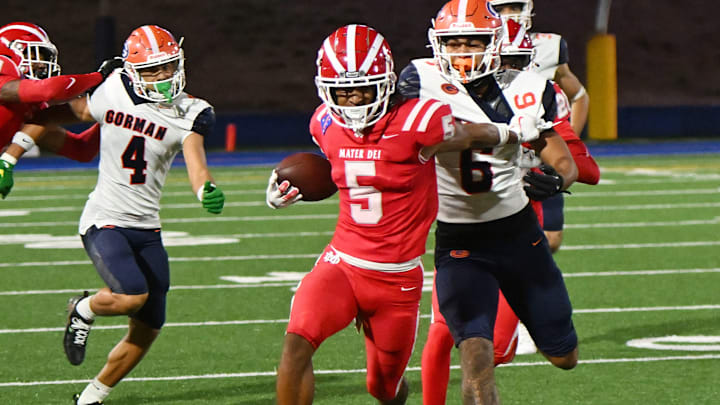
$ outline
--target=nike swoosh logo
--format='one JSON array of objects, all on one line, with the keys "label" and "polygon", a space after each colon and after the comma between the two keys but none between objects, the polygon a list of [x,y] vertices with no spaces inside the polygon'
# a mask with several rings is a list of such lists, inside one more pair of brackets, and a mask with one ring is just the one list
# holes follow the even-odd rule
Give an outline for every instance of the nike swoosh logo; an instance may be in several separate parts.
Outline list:
[{"label": "nike swoosh logo", "polygon": [[537,246],[542,240],[542,238],[538,239],[537,241],[532,243],[532,246]]},{"label": "nike swoosh logo", "polygon": [[415,289],[418,287],[411,287],[407,288],[405,287],[401,287],[401,291],[410,291]]},{"label": "nike swoosh logo", "polygon": [[381,139],[389,139],[399,136],[400,134],[385,135],[385,134],[381,136]]},{"label": "nike swoosh logo", "polygon": [[74,77],[71,77],[70,79],[70,83],[67,85],[65,89],[69,89],[75,84],[76,80]]}]

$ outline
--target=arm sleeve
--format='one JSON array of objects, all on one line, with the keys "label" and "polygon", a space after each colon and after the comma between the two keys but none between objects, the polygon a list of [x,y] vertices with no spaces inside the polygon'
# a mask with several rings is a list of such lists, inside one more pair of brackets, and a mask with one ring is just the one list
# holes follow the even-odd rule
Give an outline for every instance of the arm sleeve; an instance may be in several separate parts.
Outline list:
[{"label": "arm sleeve", "polygon": [[579,138],[574,138],[576,139],[565,140],[578,169],[578,176],[577,181],[585,184],[594,185],[598,183],[600,178],[600,171],[598,166],[589,152],[586,146]]},{"label": "arm sleeve", "polygon": [[40,80],[21,80],[18,90],[18,95],[21,103],[34,103],[69,100],[85,92],[91,88],[98,85],[102,80],[102,75],[97,72],[78,75],[63,75]]},{"label": "arm sleeve", "polygon": [[405,99],[419,98],[420,92],[420,77],[416,67],[411,63],[402,70],[397,86],[398,91]]},{"label": "arm sleeve", "polygon": [[198,114],[193,123],[191,131],[199,134],[204,137],[208,137],[211,135],[215,125],[216,117],[214,111],[212,107],[207,107]]}]

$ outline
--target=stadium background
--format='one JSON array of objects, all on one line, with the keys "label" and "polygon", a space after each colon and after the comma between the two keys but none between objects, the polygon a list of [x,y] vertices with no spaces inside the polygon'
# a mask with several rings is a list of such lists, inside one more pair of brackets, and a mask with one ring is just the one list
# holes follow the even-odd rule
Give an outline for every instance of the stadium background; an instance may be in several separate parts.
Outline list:
[{"label": "stadium background", "polygon": [[[124,40],[133,28],[143,24],[157,24],[169,29],[178,38],[183,35],[189,93],[207,99],[217,108],[218,122],[215,134],[208,142],[210,147],[222,147],[226,123],[234,122],[239,126],[237,148],[265,146],[310,145],[305,123],[319,102],[313,82],[316,52],[323,39],[337,27],[349,23],[365,23],[378,29],[388,38],[394,53],[398,73],[411,58],[431,56],[426,36],[430,21],[444,1],[438,0],[370,0],[360,1],[338,0],[289,1],[273,0],[215,0],[208,2],[186,0],[140,1],[76,0],[69,2],[6,0],[3,6],[5,22],[20,20],[32,21],[45,27],[60,53],[59,59],[65,73],[76,73],[93,70],[108,53],[119,54]],[[697,0],[690,3],[639,0],[631,2],[616,1],[611,4],[609,32],[617,37],[618,89],[618,131],[620,139],[643,137],[692,137],[717,135],[716,129],[720,123],[720,76],[714,73],[720,58],[720,47],[711,45],[716,30],[714,0]],[[571,69],[585,83],[585,45],[594,33],[596,0],[540,0],[535,2],[534,30],[561,33],[568,42]]]}]

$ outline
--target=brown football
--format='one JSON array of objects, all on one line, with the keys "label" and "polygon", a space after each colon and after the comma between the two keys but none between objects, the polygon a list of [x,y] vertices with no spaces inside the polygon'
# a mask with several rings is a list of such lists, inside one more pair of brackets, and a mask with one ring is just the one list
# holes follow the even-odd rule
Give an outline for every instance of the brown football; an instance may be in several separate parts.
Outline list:
[{"label": "brown football", "polygon": [[275,169],[278,175],[278,184],[285,180],[289,180],[291,184],[299,189],[304,201],[318,201],[329,197],[337,191],[337,187],[332,180],[331,175],[331,166],[328,160],[322,156],[314,153],[300,152],[288,156],[281,161]]}]

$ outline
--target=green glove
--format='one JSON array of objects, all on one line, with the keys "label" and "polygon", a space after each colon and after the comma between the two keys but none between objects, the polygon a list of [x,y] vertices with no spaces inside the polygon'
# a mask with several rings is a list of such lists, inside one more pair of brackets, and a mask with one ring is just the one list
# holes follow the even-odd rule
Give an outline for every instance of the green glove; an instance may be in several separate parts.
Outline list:
[{"label": "green glove", "polygon": [[14,183],[12,173],[14,165],[4,160],[0,160],[0,194],[4,200],[11,190]]},{"label": "green glove", "polygon": [[209,212],[215,214],[221,214],[225,201],[225,197],[223,193],[217,186],[213,184],[209,181],[206,181],[204,185],[202,203],[203,207]]}]

